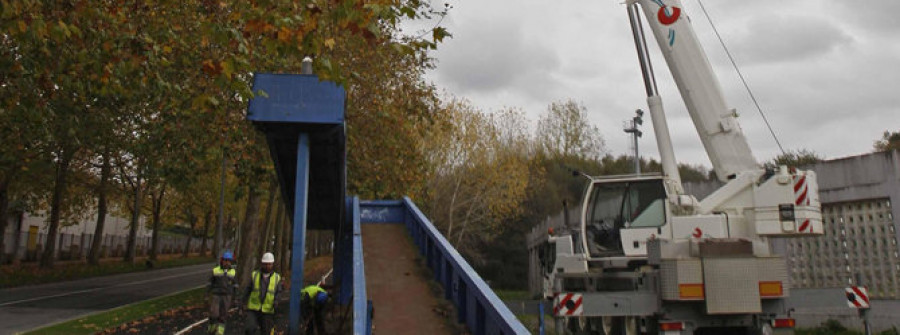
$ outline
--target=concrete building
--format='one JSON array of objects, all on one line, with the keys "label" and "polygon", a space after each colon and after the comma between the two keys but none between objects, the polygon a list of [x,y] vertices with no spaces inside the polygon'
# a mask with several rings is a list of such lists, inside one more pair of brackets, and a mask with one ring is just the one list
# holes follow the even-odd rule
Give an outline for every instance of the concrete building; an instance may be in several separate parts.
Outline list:
[{"label": "concrete building", "polygon": [[856,273],[860,275],[872,298],[900,299],[900,250],[898,244],[898,223],[894,218],[900,215],[900,209],[896,204],[900,203],[900,150],[862,155],[826,161],[812,167],[818,174],[823,215],[825,234],[817,238],[787,240],[784,246],[794,286],[804,288],[840,287],[855,284]]}]

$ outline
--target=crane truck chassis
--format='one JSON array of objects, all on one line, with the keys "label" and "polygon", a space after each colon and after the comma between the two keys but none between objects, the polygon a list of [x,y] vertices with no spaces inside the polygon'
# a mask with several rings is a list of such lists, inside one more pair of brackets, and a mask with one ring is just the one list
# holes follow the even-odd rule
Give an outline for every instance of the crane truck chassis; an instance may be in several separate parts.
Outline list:
[{"label": "crane truck chassis", "polygon": [[[772,251],[768,238],[799,238],[824,234],[815,173],[781,166],[762,168],[755,160],[736,120],[736,111],[727,108],[720,87],[679,0],[626,0],[627,7],[647,93],[647,100],[660,153],[663,174],[653,174],[590,177],[579,207],[558,217],[538,252],[543,279],[543,297],[552,302],[554,317],[572,334],[793,334],[794,321],[788,315],[784,301],[790,295],[790,282],[785,260]],[[726,184],[701,201],[683,191],[669,134],[646,47],[639,12],[642,8],[720,181]]]}]

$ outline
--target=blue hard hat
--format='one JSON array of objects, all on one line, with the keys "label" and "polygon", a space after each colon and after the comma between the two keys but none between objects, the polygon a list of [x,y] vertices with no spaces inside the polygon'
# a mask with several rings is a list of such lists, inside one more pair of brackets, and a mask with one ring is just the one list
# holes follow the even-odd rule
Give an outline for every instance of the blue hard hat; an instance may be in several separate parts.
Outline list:
[{"label": "blue hard hat", "polygon": [[320,292],[316,294],[316,302],[319,304],[324,304],[327,300],[328,297],[326,292]]},{"label": "blue hard hat", "polygon": [[224,260],[228,260],[233,261],[234,259],[233,255],[231,251],[225,251],[222,255],[221,259],[222,258]]}]

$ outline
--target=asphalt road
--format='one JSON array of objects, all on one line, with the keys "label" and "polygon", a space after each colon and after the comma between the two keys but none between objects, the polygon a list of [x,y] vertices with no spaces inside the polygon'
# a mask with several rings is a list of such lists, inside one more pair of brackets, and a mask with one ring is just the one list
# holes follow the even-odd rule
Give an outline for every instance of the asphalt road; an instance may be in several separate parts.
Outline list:
[{"label": "asphalt road", "polygon": [[109,309],[200,286],[205,283],[214,264],[206,264],[101,277],[65,282],[0,290],[0,334],[14,334],[95,312]]}]

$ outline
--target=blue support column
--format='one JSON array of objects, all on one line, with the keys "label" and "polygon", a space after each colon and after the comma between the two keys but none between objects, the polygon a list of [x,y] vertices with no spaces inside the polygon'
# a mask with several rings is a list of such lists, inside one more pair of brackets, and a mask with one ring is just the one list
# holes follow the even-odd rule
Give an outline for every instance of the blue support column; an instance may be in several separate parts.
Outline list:
[{"label": "blue support column", "polygon": [[334,259],[333,264],[335,273],[341,276],[334,276],[334,282],[339,288],[336,295],[336,299],[339,304],[345,306],[351,302],[353,297],[353,284],[354,280],[353,275],[353,218],[354,216],[353,197],[346,197],[345,225],[343,230],[340,235],[335,235],[335,248],[333,252]]},{"label": "blue support column", "polygon": [[307,214],[310,146],[308,133],[301,133],[298,138],[297,151],[297,158],[294,207],[293,219],[293,240],[291,256],[291,274],[289,329],[290,335],[299,335],[300,331],[301,309],[300,293],[303,288],[303,276],[305,253],[305,242],[307,222]]}]

